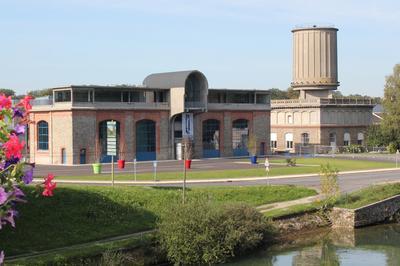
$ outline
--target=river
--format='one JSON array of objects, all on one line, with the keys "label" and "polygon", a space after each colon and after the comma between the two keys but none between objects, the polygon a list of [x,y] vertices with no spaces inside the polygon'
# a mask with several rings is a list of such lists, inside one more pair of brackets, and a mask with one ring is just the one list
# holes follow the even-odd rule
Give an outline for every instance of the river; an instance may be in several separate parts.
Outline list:
[{"label": "river", "polygon": [[250,266],[263,265],[267,266],[272,265],[276,266],[299,265],[303,266],[324,265],[369,266],[379,266],[383,265],[394,266],[400,266],[400,224],[386,224],[351,230],[335,230],[331,229],[319,230],[297,236],[291,240],[285,241],[285,244],[277,245],[259,251],[248,256],[239,258],[238,260],[227,265],[243,265]]}]

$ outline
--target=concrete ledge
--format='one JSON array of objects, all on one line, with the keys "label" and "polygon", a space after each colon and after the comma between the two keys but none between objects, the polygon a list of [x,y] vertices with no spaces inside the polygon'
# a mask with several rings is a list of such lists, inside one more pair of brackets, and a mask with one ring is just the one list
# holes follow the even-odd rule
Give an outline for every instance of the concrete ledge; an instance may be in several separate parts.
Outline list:
[{"label": "concrete ledge", "polygon": [[400,195],[397,195],[356,209],[335,208],[331,211],[330,216],[332,223],[332,227],[336,228],[341,227],[350,227],[354,228],[359,227],[376,224],[382,222],[391,217],[395,214],[400,211]]}]

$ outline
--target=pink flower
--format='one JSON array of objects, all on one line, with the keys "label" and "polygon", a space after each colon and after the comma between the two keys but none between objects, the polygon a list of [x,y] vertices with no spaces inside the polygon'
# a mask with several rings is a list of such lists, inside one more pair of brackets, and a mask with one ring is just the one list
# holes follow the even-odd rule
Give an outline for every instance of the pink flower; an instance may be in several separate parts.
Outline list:
[{"label": "pink flower", "polygon": [[54,175],[49,173],[45,179],[44,184],[44,192],[43,190],[42,195],[46,197],[50,197],[53,196],[53,191],[56,187],[56,183],[51,181],[54,179]]},{"label": "pink flower", "polygon": [[3,262],[4,264],[4,251],[1,251],[0,254],[0,266]]},{"label": "pink flower", "polygon": [[11,96],[8,96],[8,97],[3,94],[1,94],[0,97],[0,105],[1,109],[7,109],[11,108],[12,105],[12,101]]},{"label": "pink flower", "polygon": [[32,96],[28,95],[26,96],[22,99],[20,101],[17,105],[18,106],[23,106],[26,111],[29,111],[32,107],[30,103],[31,100],[33,99]]},{"label": "pink flower", "polygon": [[16,158],[21,159],[22,155],[21,152],[24,147],[25,144],[23,140],[21,143],[19,139],[16,135],[12,134],[9,139],[6,143],[4,143],[3,147],[5,150],[5,154],[7,159]]}]

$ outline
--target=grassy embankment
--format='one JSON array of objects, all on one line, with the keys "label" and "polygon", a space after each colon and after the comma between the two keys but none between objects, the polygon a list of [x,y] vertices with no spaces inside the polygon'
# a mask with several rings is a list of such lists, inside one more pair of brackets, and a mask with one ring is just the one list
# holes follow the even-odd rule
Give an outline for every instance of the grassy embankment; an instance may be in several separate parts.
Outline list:
[{"label": "grassy embankment", "polygon": [[[366,170],[384,168],[390,168],[395,167],[395,163],[387,162],[366,161],[358,160],[350,160],[331,158],[299,158],[297,161],[298,166],[294,167],[280,166],[282,165],[276,166],[272,165],[269,176],[294,175],[297,174],[314,174],[318,173],[320,169],[320,165],[328,163],[342,171],[362,170]],[[199,179],[226,179],[248,177],[265,177],[266,173],[264,167],[256,167],[249,169],[219,170],[193,171],[189,170],[186,177],[190,180]],[[103,174],[101,175],[67,176],[57,176],[56,179],[73,180],[110,180],[110,174]],[[157,174],[157,180],[178,180],[182,179],[182,172],[161,172]],[[117,174],[115,176],[115,180],[124,181],[133,181],[133,173],[127,174]],[[153,173],[142,173],[137,175],[137,180],[154,181]],[[270,162],[285,164],[285,159],[274,159]]]},{"label": "grassy embankment", "polygon": [[[348,194],[342,195],[336,202],[333,206],[345,208],[354,209],[394,196],[400,194],[400,183],[396,183],[394,184],[387,184],[377,185],[371,186],[361,190]],[[322,206],[323,202],[312,202],[314,203],[301,204],[295,205],[285,208],[268,211],[264,213],[267,217],[275,218],[291,214],[295,214],[300,213],[307,211],[312,211],[317,209]]]},{"label": "grassy embankment", "polygon": [[[54,197],[49,198],[35,197],[31,187],[27,188],[28,200],[27,204],[19,204],[20,217],[16,221],[16,228],[13,229],[9,226],[0,231],[0,248],[4,250],[8,256],[39,251],[72,245],[120,235],[133,233],[153,229],[159,214],[167,204],[181,200],[181,188],[131,187],[92,187],[88,186],[76,187],[63,186],[56,189]],[[251,187],[229,187],[193,188],[188,190],[188,198],[207,198],[216,203],[233,202],[245,202],[253,206],[295,199],[317,194],[314,190],[301,187],[287,186],[253,186]]]}]

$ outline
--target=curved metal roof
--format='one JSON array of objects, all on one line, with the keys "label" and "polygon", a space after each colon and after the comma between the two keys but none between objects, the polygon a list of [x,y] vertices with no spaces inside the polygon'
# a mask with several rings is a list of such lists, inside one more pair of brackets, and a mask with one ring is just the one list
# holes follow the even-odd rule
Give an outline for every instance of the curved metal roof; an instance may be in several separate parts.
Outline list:
[{"label": "curved metal roof", "polygon": [[197,70],[190,70],[186,71],[169,72],[161,73],[156,73],[148,75],[143,81],[143,85],[144,85],[150,88],[168,88],[185,87],[185,83],[188,77],[192,74],[200,74],[204,79],[207,85],[208,85],[207,79],[206,78],[204,74]]}]

